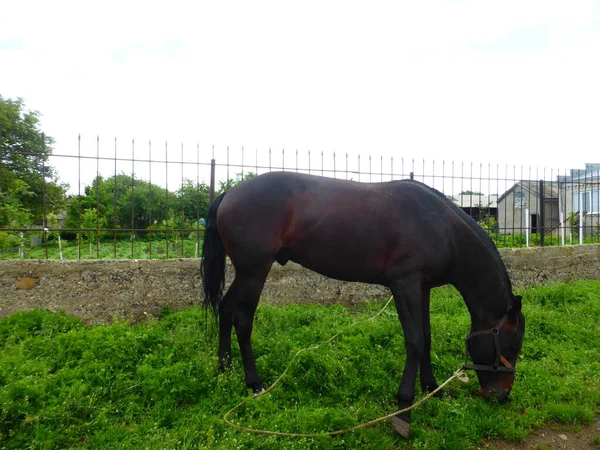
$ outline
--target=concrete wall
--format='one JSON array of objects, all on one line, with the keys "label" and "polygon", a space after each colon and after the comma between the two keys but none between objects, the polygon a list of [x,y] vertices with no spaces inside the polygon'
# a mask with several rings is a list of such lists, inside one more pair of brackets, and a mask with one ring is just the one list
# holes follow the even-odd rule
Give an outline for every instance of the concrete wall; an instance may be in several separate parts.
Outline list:
[{"label": "concrete wall", "polygon": [[[38,307],[55,311],[62,310],[79,317],[88,323],[98,324],[121,320],[134,322],[154,317],[165,307],[176,310],[200,303],[199,260],[181,259],[177,260],[118,260],[46,261],[40,260],[0,261],[0,318],[21,310],[28,310]],[[515,289],[525,288],[555,281],[567,281],[581,279],[600,279],[600,245],[574,246],[500,250]],[[365,300],[390,296],[387,288],[360,283],[348,283],[326,278],[290,262],[285,268],[275,264],[267,280],[262,301],[274,304],[289,303],[341,303],[351,306]],[[232,274],[229,268],[229,282]]]}]

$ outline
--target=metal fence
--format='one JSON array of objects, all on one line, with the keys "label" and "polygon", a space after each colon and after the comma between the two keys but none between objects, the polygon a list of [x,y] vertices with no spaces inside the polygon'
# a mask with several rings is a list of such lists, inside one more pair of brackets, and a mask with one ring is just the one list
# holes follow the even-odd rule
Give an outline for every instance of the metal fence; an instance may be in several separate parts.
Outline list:
[{"label": "metal fence", "polygon": [[[190,147],[161,143],[90,139],[86,141],[80,137],[70,151],[57,150],[46,160],[40,157],[36,166],[42,187],[42,207],[33,224],[19,227],[0,223],[0,232],[19,236],[19,246],[2,249],[2,258],[153,258],[198,257],[201,245],[204,218],[209,203],[217,193],[246,178],[271,171],[284,170],[370,183],[404,179],[415,179],[439,190],[478,222],[490,235],[498,247],[513,247],[579,244],[600,242],[600,164],[587,164],[585,169],[556,169],[466,162],[417,160],[400,156],[381,156],[315,151],[225,149]],[[68,202],[59,205],[52,204],[47,188],[55,184],[47,175],[47,167],[55,167],[59,181],[68,183]],[[22,151],[2,154],[4,165],[11,157],[36,158],[37,154]]]}]

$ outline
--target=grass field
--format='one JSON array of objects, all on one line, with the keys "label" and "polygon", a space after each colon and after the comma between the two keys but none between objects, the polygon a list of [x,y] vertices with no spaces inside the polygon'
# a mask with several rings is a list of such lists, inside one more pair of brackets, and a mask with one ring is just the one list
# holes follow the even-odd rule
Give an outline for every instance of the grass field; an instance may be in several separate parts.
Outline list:
[{"label": "grass field", "polygon": [[[168,241],[164,239],[148,240],[140,239],[133,242],[129,240],[108,240],[96,242],[83,242],[80,250],[77,241],[62,241],[62,247],[63,259],[67,260],[88,259],[155,259],[178,258],[189,258],[198,257],[201,251],[202,240],[197,243],[195,239],[172,239]],[[8,260],[31,259],[43,259],[57,260],[61,258],[57,241],[51,241],[47,244],[24,249],[24,257],[19,256],[18,251],[0,252],[0,259]]]},{"label": "grass field", "polygon": [[[578,282],[522,291],[527,330],[511,401],[502,405],[480,399],[475,374],[467,385],[456,382],[448,386],[443,399],[433,399],[413,411],[413,439],[408,443],[397,436],[387,422],[340,436],[299,439],[260,436],[231,429],[221,420],[224,413],[245,398],[250,403],[232,417],[237,424],[279,431],[316,433],[349,427],[396,410],[394,399],[404,361],[403,336],[392,305],[375,320],[350,327],[331,343],[301,354],[273,393],[254,401],[245,388],[239,352],[235,346],[232,372],[217,374],[216,337],[202,310],[192,309],[172,314],[165,310],[160,320],[135,325],[83,326],[77,319],[43,311],[20,313],[0,320],[0,448],[60,448],[103,449],[126,448],[212,448],[219,449],[250,448],[272,449],[347,448],[383,449],[396,448],[468,449],[494,438],[517,440],[550,421],[572,429],[591,422],[600,411],[600,282]],[[377,313],[384,303],[373,302],[352,310],[339,306],[259,306],[254,336],[257,365],[267,387],[276,379],[298,349],[321,343],[334,333]],[[433,366],[440,383],[464,362],[464,338],[471,324],[463,301],[453,288],[435,289],[432,299]]]}]

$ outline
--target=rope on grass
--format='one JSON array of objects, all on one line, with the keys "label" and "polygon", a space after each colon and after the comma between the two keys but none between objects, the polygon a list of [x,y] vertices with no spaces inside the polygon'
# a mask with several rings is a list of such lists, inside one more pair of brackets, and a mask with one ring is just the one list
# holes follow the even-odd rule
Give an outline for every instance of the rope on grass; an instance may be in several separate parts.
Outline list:
[{"label": "rope on grass", "polygon": [[[229,421],[228,416],[246,404],[248,403],[245,399],[224,414],[223,419],[229,426],[238,430],[257,434],[270,435],[285,437],[293,437],[310,438],[322,436],[334,436],[357,430],[384,421],[401,413],[409,411],[422,404],[429,399],[456,378],[463,382],[468,382],[468,378],[461,368],[434,390],[421,399],[410,406],[373,420],[368,421],[350,428],[330,432],[310,433],[294,433],[264,430],[257,429],[241,426]],[[355,322],[332,336],[326,341],[320,344],[301,349],[296,352],[283,372],[268,389],[264,390],[259,393],[254,395],[252,399],[256,399],[267,394],[274,389],[287,372],[297,357],[303,352],[316,349],[330,342],[350,327],[373,320],[382,314],[393,298],[392,295],[378,313],[371,317],[362,321]]]}]

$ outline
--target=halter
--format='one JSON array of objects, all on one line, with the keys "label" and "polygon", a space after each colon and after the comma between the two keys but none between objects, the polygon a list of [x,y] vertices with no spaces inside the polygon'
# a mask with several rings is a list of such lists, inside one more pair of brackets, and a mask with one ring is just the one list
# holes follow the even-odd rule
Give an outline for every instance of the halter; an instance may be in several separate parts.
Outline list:
[{"label": "halter", "polygon": [[512,373],[516,370],[502,354],[499,338],[500,329],[508,318],[508,313],[504,315],[496,326],[490,329],[473,332],[468,335],[465,340],[465,347],[466,359],[468,359],[468,342],[471,338],[482,335],[492,335],[493,337],[496,356],[495,362],[491,365],[469,364],[463,364],[462,368],[464,369],[485,371],[498,372],[508,372]]}]

